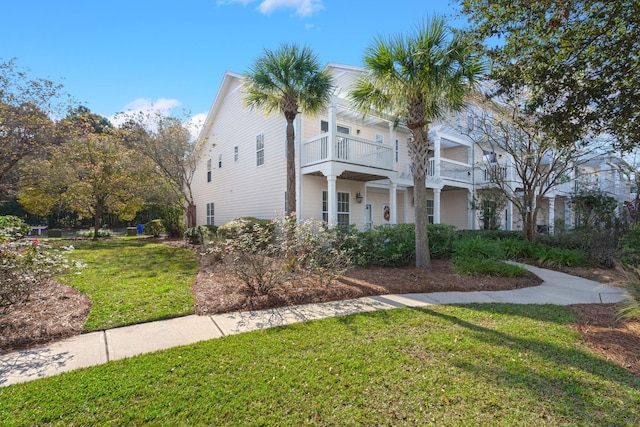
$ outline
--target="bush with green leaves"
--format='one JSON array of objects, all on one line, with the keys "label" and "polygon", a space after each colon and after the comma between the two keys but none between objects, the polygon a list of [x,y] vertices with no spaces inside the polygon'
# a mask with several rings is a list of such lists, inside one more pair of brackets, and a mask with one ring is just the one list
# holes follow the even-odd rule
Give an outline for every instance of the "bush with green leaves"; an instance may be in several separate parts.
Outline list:
[{"label": "bush with green leaves", "polygon": [[467,258],[488,259],[500,260],[504,258],[504,253],[501,245],[499,241],[485,239],[479,236],[472,238],[463,238],[453,243],[453,259]]},{"label": "bush with green leaves", "polygon": [[589,258],[583,251],[575,249],[568,249],[549,247],[545,247],[538,253],[538,261],[541,265],[554,267],[555,266],[562,266],[573,267],[584,266],[589,263]]},{"label": "bush with green leaves", "polygon": [[376,226],[373,230],[362,232],[359,237],[361,251],[356,254],[357,258],[356,262],[360,265],[371,266],[392,267],[407,266],[415,257],[415,228],[414,224],[397,224],[395,225],[384,225]]},{"label": "bush with green leaves", "polygon": [[187,229],[184,233],[184,237],[190,244],[203,246],[207,244],[211,237],[212,233],[208,227],[203,225],[202,225]]},{"label": "bush with green leaves", "polygon": [[[94,229],[89,229],[85,230],[80,230],[76,231],[76,237],[93,238],[94,236]],[[111,230],[103,228],[99,228],[101,229],[98,229],[98,237],[103,238],[113,237],[113,233]]]},{"label": "bush with green leaves", "polygon": [[[295,239],[296,269],[301,273],[312,276],[322,285],[327,285],[347,271],[352,265],[352,251],[345,242],[349,235],[335,229],[330,228],[322,221],[308,219],[303,221],[295,226]],[[285,249],[289,243],[285,236],[283,243],[285,245],[284,254],[293,253]],[[284,224],[280,221],[279,225],[280,229]]]},{"label": "bush with green leaves", "polygon": [[6,215],[4,216],[0,216],[0,242],[13,240],[17,240],[24,237],[28,235],[32,228],[27,224],[20,218],[16,216],[10,215]]},{"label": "bush with green leaves", "polygon": [[485,258],[466,257],[462,258],[457,258],[454,263],[454,269],[457,273],[474,276],[477,275],[486,275],[504,277],[522,277],[528,274],[527,270],[519,266],[508,264],[492,258]]},{"label": "bush with green leaves", "polygon": [[[255,230],[270,229],[272,232],[275,228],[275,222],[270,220],[265,220],[252,217],[240,217],[232,220],[218,227],[217,230],[218,237],[223,240],[228,239],[233,239],[241,235],[251,233]],[[258,225],[258,229],[254,227]]]},{"label": "bush with green leaves", "polygon": [[456,232],[457,238],[460,239],[471,237],[481,237],[488,240],[496,240],[515,239],[519,239],[524,240],[523,235],[521,231],[497,230],[460,230]]},{"label": "bush with green leaves", "polygon": [[542,251],[544,250],[545,246],[536,242],[533,243],[522,239],[507,239],[500,241],[505,259],[513,260],[532,259],[537,259]]},{"label": "bush with green leaves", "polygon": [[249,227],[242,226],[238,234],[232,239],[227,239],[224,244],[224,251],[230,255],[234,274],[245,283],[253,294],[262,295],[267,294],[271,289],[287,280],[290,276],[290,271],[284,266],[281,249],[274,238],[274,233],[272,227],[266,227],[256,223]]},{"label": "bush with green leaves", "polygon": [[155,219],[146,223],[143,228],[143,232],[145,235],[149,235],[154,237],[158,237],[165,232],[165,230],[161,219]]},{"label": "bush with green leaves", "polygon": [[44,242],[37,239],[30,240],[22,239],[4,241],[0,246],[0,315],[6,314],[21,303],[25,302],[32,293],[47,280],[55,275],[62,273],[75,266],[80,267],[80,263],[69,261],[65,254],[74,247],[54,248]]}]

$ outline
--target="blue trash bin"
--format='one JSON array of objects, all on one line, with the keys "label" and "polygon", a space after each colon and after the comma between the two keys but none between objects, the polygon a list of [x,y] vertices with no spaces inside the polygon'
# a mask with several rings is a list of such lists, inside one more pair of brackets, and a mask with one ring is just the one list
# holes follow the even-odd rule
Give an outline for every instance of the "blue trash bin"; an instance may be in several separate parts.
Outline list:
[{"label": "blue trash bin", "polygon": [[144,228],[144,224],[138,224],[137,227],[137,231],[139,235],[142,235],[143,233]]}]

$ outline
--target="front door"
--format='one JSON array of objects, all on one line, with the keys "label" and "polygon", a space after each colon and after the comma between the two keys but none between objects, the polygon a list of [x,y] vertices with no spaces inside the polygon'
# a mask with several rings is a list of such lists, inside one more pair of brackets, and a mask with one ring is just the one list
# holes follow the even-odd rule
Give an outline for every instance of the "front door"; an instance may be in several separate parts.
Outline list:
[{"label": "front door", "polygon": [[373,227],[372,209],[372,205],[370,204],[366,204],[365,207],[365,230],[371,230]]}]

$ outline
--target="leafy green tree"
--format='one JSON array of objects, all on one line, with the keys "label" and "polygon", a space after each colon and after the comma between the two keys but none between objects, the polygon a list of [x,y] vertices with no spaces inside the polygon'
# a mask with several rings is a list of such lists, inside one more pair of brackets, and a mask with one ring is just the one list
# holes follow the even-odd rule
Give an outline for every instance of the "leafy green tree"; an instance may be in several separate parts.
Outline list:
[{"label": "leafy green tree", "polygon": [[140,114],[129,118],[121,127],[122,134],[128,146],[135,150],[139,155],[151,161],[155,166],[149,170],[156,178],[157,186],[154,195],[163,200],[165,205],[178,206],[182,207],[188,228],[196,227],[196,207],[192,189],[193,182],[198,161],[205,144],[205,140],[194,140],[184,122],[180,118],[158,115]]},{"label": "leafy green tree", "polygon": [[316,54],[308,47],[300,47],[294,44],[283,44],[276,50],[266,49],[246,74],[244,79],[245,103],[251,108],[262,108],[266,114],[283,113],[287,123],[286,131],[287,183],[286,189],[287,193],[286,207],[287,215],[296,210],[295,144],[295,136],[293,123],[298,113],[314,115],[323,110],[329,102],[333,86],[332,77],[325,71],[321,70]]},{"label": "leafy green tree", "polygon": [[0,62],[0,185],[2,189],[1,193],[6,196],[13,194],[14,185],[17,180],[15,174],[24,160],[41,155],[46,152],[49,147],[55,144],[54,129],[54,123],[49,116],[63,111],[65,100],[61,85],[47,79],[30,79],[27,70],[21,70],[16,66],[15,59],[7,62]]},{"label": "leafy green tree", "polygon": [[366,75],[357,82],[350,95],[353,104],[363,112],[376,111],[390,114],[396,119],[404,122],[411,132],[413,138],[409,144],[414,185],[416,240],[416,268],[430,268],[431,263],[428,245],[426,199],[426,170],[431,146],[427,137],[429,126],[434,120],[441,118],[449,111],[459,111],[464,107],[466,97],[474,88],[485,67],[473,45],[459,33],[453,33],[449,31],[443,18],[434,17],[414,33],[407,36],[400,35],[388,38],[377,37],[365,53]]},{"label": "leafy green tree", "polygon": [[102,216],[106,213],[113,213],[123,220],[132,220],[138,210],[142,208],[144,201],[143,197],[149,176],[136,160],[134,153],[123,144],[121,136],[109,126],[96,133],[96,119],[101,120],[100,116],[93,116],[86,111],[81,113],[79,118],[72,114],[59,125],[64,128],[65,142],[52,150],[49,158],[37,163],[33,163],[25,168],[25,177],[21,180],[18,199],[28,212],[39,215],[47,215],[57,207],[63,207],[78,213],[80,217],[92,218],[94,223],[94,239],[98,239],[98,231],[101,227]]},{"label": "leafy green tree", "polygon": [[474,29],[480,36],[495,42],[489,53],[494,65],[491,76],[499,84],[499,92],[520,91],[527,89],[530,95],[525,106],[527,112],[539,115],[546,133],[557,135],[556,139],[571,144],[589,134],[609,133],[616,136],[621,146],[630,147],[640,145],[640,58],[640,2],[633,0],[604,1],[598,0],[549,0],[527,1],[497,0],[462,0],[462,12],[468,15]]}]

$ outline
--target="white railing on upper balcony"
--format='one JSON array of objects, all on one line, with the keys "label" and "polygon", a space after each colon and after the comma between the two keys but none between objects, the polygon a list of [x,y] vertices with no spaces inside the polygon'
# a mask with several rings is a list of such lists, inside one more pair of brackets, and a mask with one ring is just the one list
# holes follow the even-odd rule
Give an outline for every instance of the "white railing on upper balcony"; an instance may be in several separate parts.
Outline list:
[{"label": "white railing on upper balcony", "polygon": [[330,161],[335,161],[357,165],[384,169],[393,170],[394,153],[392,148],[378,143],[349,135],[337,135],[330,147],[329,142],[329,136],[326,132],[303,143],[302,160],[303,166]]},{"label": "white railing on upper balcony", "polygon": [[[455,181],[471,182],[471,171],[472,169],[470,165],[452,160],[441,158],[440,159],[439,177],[446,179],[457,180]],[[427,177],[435,177],[436,175],[435,159],[431,158],[428,162],[427,167]]]}]

